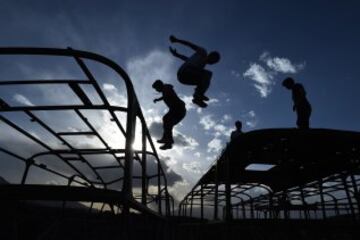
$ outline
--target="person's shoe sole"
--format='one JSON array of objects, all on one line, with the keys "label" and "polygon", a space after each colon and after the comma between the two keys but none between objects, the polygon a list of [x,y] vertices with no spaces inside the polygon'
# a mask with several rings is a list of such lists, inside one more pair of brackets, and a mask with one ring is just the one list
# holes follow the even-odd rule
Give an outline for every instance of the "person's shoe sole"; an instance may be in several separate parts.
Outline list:
[{"label": "person's shoe sole", "polygon": [[162,146],[161,145],[160,149],[163,150],[171,149],[172,148],[172,144],[166,144]]},{"label": "person's shoe sole", "polygon": [[197,99],[193,99],[192,102],[202,108],[208,107],[207,106],[207,105],[204,101]]},{"label": "person's shoe sole", "polygon": [[194,99],[198,99],[202,101],[209,101],[209,98],[207,96],[203,95],[198,95],[194,94],[193,97]]},{"label": "person's shoe sole", "polygon": [[209,101],[209,98],[208,97],[203,95],[202,97],[201,97],[203,101]]}]

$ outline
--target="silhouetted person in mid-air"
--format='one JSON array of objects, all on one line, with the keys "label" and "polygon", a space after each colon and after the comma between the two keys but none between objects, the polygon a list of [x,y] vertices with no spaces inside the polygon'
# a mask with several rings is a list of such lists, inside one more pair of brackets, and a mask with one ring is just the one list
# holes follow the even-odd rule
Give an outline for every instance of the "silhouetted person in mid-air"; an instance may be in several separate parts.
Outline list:
[{"label": "silhouetted person in mid-air", "polygon": [[296,82],[291,78],[286,78],[282,83],[283,86],[292,91],[292,97],[294,105],[293,106],[293,111],[296,111],[297,115],[297,121],[296,123],[299,129],[308,129],[309,127],[309,121],[311,114],[312,110],[311,106],[306,97],[306,92],[302,84],[298,83],[294,83]]},{"label": "silhouetted person in mid-air", "polygon": [[171,35],[169,40],[173,43],[180,43],[193,49],[195,52],[191,57],[187,57],[178,53],[175,48],[169,47],[170,51],[174,56],[179,58],[185,61],[179,69],[177,74],[178,80],[182,83],[186,85],[192,85],[196,86],[195,91],[193,97],[193,103],[203,108],[208,105],[204,102],[210,100],[205,94],[210,84],[210,81],[212,76],[212,72],[205,69],[207,64],[213,64],[217,63],[220,59],[220,54],[215,51],[208,53],[205,49],[190,42],[183,40],[177,39],[175,36]]},{"label": "silhouetted person in mid-air", "polygon": [[236,130],[232,131],[231,134],[231,141],[232,141],[242,134],[243,134],[242,129],[242,122],[240,121],[236,121],[235,124]]},{"label": "silhouetted person in mid-air", "polygon": [[174,142],[173,137],[173,132],[172,134],[173,127],[177,124],[185,117],[186,113],[185,103],[179,98],[174,90],[172,85],[168,84],[164,84],[161,80],[156,80],[152,86],[155,90],[162,93],[162,97],[154,99],[154,103],[163,100],[170,110],[164,115],[163,120],[163,134],[162,138],[157,141],[157,142],[165,144],[159,148],[163,150],[171,149]]}]

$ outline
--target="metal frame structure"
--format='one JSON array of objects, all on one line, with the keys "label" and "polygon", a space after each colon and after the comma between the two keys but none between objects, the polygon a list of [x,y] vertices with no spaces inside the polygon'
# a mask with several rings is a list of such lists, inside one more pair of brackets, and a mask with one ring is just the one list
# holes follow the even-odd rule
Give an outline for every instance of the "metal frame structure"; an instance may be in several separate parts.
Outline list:
[{"label": "metal frame structure", "polygon": [[[269,129],[249,132],[242,135],[227,145],[214,163],[181,202],[179,206],[179,215],[184,216],[224,220],[239,219],[327,219],[349,218],[356,221],[360,219],[360,133],[356,132],[322,129],[312,129],[303,131],[295,129]],[[248,167],[253,164],[261,164],[258,166],[270,166],[270,169],[252,169]]]},{"label": "metal frame structure", "polygon": [[[0,48],[0,56],[10,56],[17,55],[67,57],[72,58],[88,79],[44,80],[45,79],[0,81],[0,87],[13,86],[37,86],[53,84],[67,86],[77,97],[82,103],[78,105],[64,105],[58,104],[23,106],[12,106],[0,97],[0,121],[15,130],[36,145],[41,146],[44,150],[26,158],[8,149],[0,147],[0,151],[25,163],[26,167],[22,175],[21,184],[0,185],[0,195],[2,199],[33,200],[55,200],[88,201],[93,207],[93,202],[101,202],[110,205],[112,209],[115,205],[121,213],[126,213],[133,209],[143,213],[159,215],[172,215],[174,207],[174,200],[168,192],[166,177],[148,129],[131,81],[129,77],[123,69],[113,61],[98,54],[71,49],[39,48]],[[92,60],[104,65],[116,72],[125,84],[127,95],[127,107],[110,104],[109,100],[103,92],[100,84],[89,69],[84,60]],[[83,113],[88,110],[107,112],[125,138],[125,147],[120,149],[112,148],[109,143]],[[50,114],[60,111],[72,111],[90,131],[68,130],[58,131],[36,114],[40,111]],[[26,115],[32,123],[36,125],[62,143],[62,148],[57,148],[44,141],[6,117],[6,113],[20,112]],[[28,184],[27,177],[30,171],[35,168],[39,168],[67,181],[67,186],[59,186],[53,185],[49,186]],[[96,138],[103,146],[82,149],[77,147],[66,138],[70,136],[78,136]],[[65,174],[57,169],[52,168],[37,160],[45,156],[53,156],[73,170],[74,174]],[[97,156],[110,155],[117,161],[116,165],[100,165],[95,166],[85,157],[91,155]],[[93,86],[102,104],[94,104],[81,86]],[[141,127],[141,150],[134,150],[132,146],[134,142],[136,127]],[[111,181],[106,181],[100,172],[107,170],[118,170],[117,178]],[[156,164],[157,173],[150,175],[147,170],[147,163],[152,156]],[[91,180],[84,171],[76,166],[75,162],[80,162],[90,170],[97,178]],[[141,180],[141,194],[136,196],[133,192],[133,180]],[[135,160],[141,167],[141,175],[133,175],[133,167]],[[149,181],[156,181],[156,192],[149,192]],[[116,113],[126,113],[126,123],[122,123]],[[113,183],[123,184],[121,189],[107,189]],[[157,210],[149,208],[150,204],[157,204]],[[137,119],[139,120],[140,126],[136,126]]]}]

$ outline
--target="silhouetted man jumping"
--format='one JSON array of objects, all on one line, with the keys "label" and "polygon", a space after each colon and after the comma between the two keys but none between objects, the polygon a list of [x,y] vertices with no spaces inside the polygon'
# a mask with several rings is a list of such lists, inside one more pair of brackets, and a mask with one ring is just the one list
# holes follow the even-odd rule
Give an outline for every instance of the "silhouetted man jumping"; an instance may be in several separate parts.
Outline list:
[{"label": "silhouetted man jumping", "polygon": [[215,51],[208,53],[205,49],[187,41],[178,39],[175,36],[171,35],[169,40],[173,43],[180,43],[193,49],[195,52],[191,57],[187,57],[178,53],[175,48],[169,47],[170,51],[174,56],[179,58],[185,61],[179,69],[177,73],[178,80],[182,83],[186,85],[192,85],[196,86],[195,91],[193,97],[193,103],[203,108],[208,105],[203,101],[207,101],[210,99],[204,95],[210,85],[210,81],[212,76],[212,72],[205,69],[207,64],[213,64],[217,63],[220,59],[220,54]]},{"label": "silhouetted man jumping", "polygon": [[173,137],[173,127],[177,124],[185,117],[186,113],[185,103],[179,98],[174,90],[172,85],[168,84],[164,84],[161,80],[156,80],[152,86],[155,90],[162,93],[162,97],[154,99],[154,103],[163,100],[170,110],[164,115],[163,120],[163,137],[156,142],[165,144],[159,148],[163,150],[171,149],[174,142]]},{"label": "silhouetted man jumping", "polygon": [[291,78],[286,78],[282,83],[283,86],[288,89],[292,91],[292,97],[294,105],[293,106],[293,111],[296,111],[297,115],[297,121],[296,123],[299,129],[308,129],[309,127],[309,121],[311,114],[312,110],[311,106],[306,97],[306,92],[302,84],[298,83],[294,83],[296,82]]}]

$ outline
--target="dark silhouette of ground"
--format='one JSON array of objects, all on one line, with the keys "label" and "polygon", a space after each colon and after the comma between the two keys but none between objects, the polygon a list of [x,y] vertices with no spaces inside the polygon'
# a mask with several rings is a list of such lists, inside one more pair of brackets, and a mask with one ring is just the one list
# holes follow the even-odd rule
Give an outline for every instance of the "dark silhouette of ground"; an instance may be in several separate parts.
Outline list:
[{"label": "dark silhouette of ground", "polygon": [[217,63],[220,59],[220,54],[215,51],[208,53],[205,49],[190,42],[189,41],[181,40],[172,35],[171,34],[170,39],[170,43],[180,43],[193,49],[195,52],[191,57],[187,57],[178,53],[175,48],[169,47],[170,51],[174,56],[179,58],[185,62],[179,69],[177,74],[178,80],[182,83],[186,85],[192,85],[196,86],[195,91],[193,97],[193,103],[194,103],[201,107],[205,107],[208,105],[203,101],[207,101],[210,99],[204,95],[210,85],[210,81],[212,76],[212,72],[205,69],[207,64],[213,64]]},{"label": "dark silhouette of ground", "polygon": [[174,90],[172,85],[168,84],[164,84],[161,80],[156,80],[152,86],[155,90],[162,93],[162,97],[154,99],[154,103],[163,100],[170,110],[168,111],[163,118],[163,134],[162,138],[157,141],[160,143],[165,144],[159,148],[163,150],[171,149],[174,142],[173,137],[173,127],[181,121],[185,117],[186,113],[185,103],[179,98]]},{"label": "dark silhouette of ground", "polygon": [[297,83],[291,78],[287,78],[283,81],[282,85],[286,88],[292,91],[292,98],[294,103],[293,107],[293,111],[296,111],[297,115],[297,121],[296,123],[299,129],[309,129],[309,122],[312,110],[311,106],[306,97],[306,92],[302,84],[298,83]]}]

